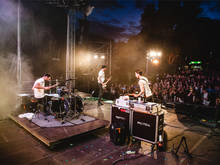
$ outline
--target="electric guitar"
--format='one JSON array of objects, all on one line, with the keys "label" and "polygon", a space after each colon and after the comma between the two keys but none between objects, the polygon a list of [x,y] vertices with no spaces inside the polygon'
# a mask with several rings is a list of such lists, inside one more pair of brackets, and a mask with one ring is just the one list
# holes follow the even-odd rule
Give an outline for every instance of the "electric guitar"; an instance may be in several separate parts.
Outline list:
[{"label": "electric guitar", "polygon": [[102,88],[105,89],[107,87],[107,83],[111,80],[111,75],[104,84],[103,82]]}]

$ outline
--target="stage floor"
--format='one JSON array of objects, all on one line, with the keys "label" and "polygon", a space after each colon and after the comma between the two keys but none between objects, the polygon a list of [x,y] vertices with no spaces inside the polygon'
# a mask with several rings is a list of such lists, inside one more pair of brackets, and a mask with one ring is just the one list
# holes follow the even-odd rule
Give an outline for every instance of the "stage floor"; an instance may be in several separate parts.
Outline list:
[{"label": "stage floor", "polygon": [[[54,146],[57,146],[52,149],[35,138],[24,129],[20,127],[12,121],[7,119],[5,120],[0,120],[0,163],[6,165],[58,165],[62,164],[73,165],[112,165],[116,160],[128,157],[130,160],[119,161],[116,165],[143,165],[147,164],[156,165],[175,165],[179,164],[186,165],[188,164],[193,165],[219,164],[220,160],[219,154],[220,154],[220,128],[210,128],[206,127],[184,115],[176,114],[174,109],[167,110],[164,110],[165,114],[165,126],[164,128],[167,133],[167,150],[164,152],[156,152],[157,157],[143,156],[137,158],[133,155],[125,154],[131,151],[136,151],[139,149],[135,142],[133,145],[115,146],[110,140],[107,127],[79,136],[74,136]],[[111,104],[105,103],[103,106],[97,107],[97,101],[85,100],[85,108],[84,113],[100,120],[110,121]],[[182,146],[179,152],[179,159],[172,155],[171,152],[173,145],[177,147],[183,135],[184,137],[185,135],[190,154],[192,152],[192,157],[190,160],[185,154]],[[70,133],[68,129],[68,133],[65,128],[62,133],[65,134]]]}]

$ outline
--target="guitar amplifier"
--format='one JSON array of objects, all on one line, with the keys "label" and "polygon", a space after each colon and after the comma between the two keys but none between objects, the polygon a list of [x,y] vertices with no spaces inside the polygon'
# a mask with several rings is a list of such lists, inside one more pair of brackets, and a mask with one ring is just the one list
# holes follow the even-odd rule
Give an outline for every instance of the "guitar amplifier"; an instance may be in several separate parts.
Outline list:
[{"label": "guitar amplifier", "polygon": [[116,105],[112,105],[111,116],[111,123],[123,123],[123,124],[125,127],[127,133],[131,132],[129,131],[131,127],[130,125],[130,121],[131,115],[130,116],[131,111],[130,108],[122,107]]},{"label": "guitar amplifier", "polygon": [[150,143],[155,144],[157,143],[159,139],[159,135],[162,135],[163,131],[164,116],[163,112],[161,112],[158,114],[153,114],[146,111],[139,110],[133,109],[132,112],[132,121],[131,128],[132,135],[133,137]]}]

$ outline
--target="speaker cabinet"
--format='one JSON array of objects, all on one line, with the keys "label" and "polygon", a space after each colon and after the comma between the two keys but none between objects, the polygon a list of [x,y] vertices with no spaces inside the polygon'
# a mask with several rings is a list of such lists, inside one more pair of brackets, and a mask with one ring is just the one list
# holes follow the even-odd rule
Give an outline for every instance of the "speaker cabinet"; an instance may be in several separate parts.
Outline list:
[{"label": "speaker cabinet", "polygon": [[132,113],[132,125],[131,123],[132,131],[132,136],[135,138],[154,144],[159,140],[159,135],[162,135],[163,131],[164,115],[163,113],[158,114],[151,114],[145,111],[137,110],[133,110]]},{"label": "speaker cabinet", "polygon": [[131,115],[130,114],[131,112],[129,108],[121,107],[116,105],[112,105],[111,118],[111,123],[123,123],[124,127],[125,125],[126,133],[129,134],[130,134],[130,119]]}]

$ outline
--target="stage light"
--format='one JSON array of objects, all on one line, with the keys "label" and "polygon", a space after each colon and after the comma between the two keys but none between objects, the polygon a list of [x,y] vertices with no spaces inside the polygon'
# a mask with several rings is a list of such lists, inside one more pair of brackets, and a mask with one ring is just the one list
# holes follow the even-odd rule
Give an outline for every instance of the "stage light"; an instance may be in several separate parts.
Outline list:
[{"label": "stage light", "polygon": [[158,64],[159,62],[159,60],[158,59],[154,59],[151,61],[155,64]]},{"label": "stage light", "polygon": [[96,55],[92,56],[95,58],[93,59],[98,59],[98,56]]},{"label": "stage light", "polygon": [[149,56],[151,57],[155,57],[156,56],[156,52],[154,51],[150,51]]},{"label": "stage light", "polygon": [[161,57],[162,53],[161,52],[157,52],[157,56],[160,57]]},{"label": "stage light", "polygon": [[146,51],[146,73],[148,76],[148,68],[149,66],[148,65],[149,61],[156,65],[159,64],[159,61],[162,55],[162,52],[157,50],[150,50]]},{"label": "stage light", "polygon": [[105,59],[105,56],[103,55],[102,54],[101,59]]},{"label": "stage light", "polygon": [[148,52],[147,57],[151,59],[157,57],[161,57],[162,53],[159,51],[154,51],[152,50]]}]

